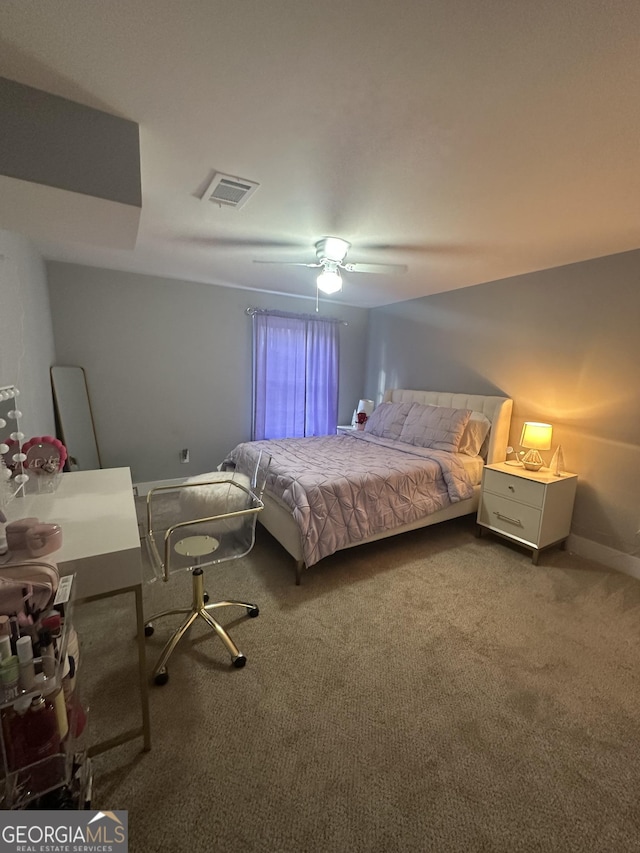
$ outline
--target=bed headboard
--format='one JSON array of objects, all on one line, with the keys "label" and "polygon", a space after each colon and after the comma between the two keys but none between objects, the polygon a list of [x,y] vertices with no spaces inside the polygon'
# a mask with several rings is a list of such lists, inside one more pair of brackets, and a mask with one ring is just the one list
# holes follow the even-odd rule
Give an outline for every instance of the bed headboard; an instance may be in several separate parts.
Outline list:
[{"label": "bed headboard", "polygon": [[447,406],[451,408],[468,409],[483,413],[491,422],[487,459],[488,464],[504,461],[506,457],[506,449],[509,442],[509,436],[513,403],[512,399],[505,397],[444,392],[398,389],[388,389],[384,395],[383,402],[415,402],[425,405]]}]

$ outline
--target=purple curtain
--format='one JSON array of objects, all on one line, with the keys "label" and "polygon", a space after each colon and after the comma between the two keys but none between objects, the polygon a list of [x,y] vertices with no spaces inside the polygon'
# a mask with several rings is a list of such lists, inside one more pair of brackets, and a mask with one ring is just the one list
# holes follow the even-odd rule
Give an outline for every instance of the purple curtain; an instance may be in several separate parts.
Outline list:
[{"label": "purple curtain", "polygon": [[337,421],[339,342],[338,322],[277,313],[255,312],[253,316],[253,440],[324,435],[335,432]]}]

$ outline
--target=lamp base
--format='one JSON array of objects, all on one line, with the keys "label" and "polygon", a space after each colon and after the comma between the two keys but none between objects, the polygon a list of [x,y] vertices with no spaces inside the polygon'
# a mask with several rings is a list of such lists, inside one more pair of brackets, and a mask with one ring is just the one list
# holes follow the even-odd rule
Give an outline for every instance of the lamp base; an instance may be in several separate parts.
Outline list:
[{"label": "lamp base", "polygon": [[544,465],[544,461],[537,450],[533,449],[529,449],[522,459],[522,464],[525,469],[532,471],[539,471]]}]

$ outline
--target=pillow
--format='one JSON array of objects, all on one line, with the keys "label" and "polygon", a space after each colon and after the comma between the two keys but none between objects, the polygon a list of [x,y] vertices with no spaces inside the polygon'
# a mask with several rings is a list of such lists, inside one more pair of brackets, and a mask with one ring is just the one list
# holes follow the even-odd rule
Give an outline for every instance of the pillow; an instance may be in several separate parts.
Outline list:
[{"label": "pillow", "polygon": [[465,428],[470,418],[471,410],[465,409],[456,409],[442,406],[426,405],[414,403],[407,414],[399,439],[402,442],[418,446],[453,452],[457,451]]},{"label": "pillow", "polygon": [[479,412],[472,411],[470,418],[465,428],[458,448],[458,452],[471,456],[477,456],[481,454],[484,442],[490,430],[491,423],[485,415]]},{"label": "pillow", "polygon": [[378,437],[387,439],[398,440],[407,415],[414,403],[408,402],[401,402],[397,403],[389,402],[385,402],[376,407],[365,423],[364,431]]},{"label": "pillow", "polygon": [[[231,471],[216,471],[187,478],[186,483],[194,483],[203,482],[207,484],[200,487],[181,489],[179,500],[182,520],[202,518],[247,509],[249,505],[249,496],[243,491],[232,486],[227,482],[214,482],[232,480],[249,489],[251,488],[249,479],[245,474]],[[224,530],[240,529],[245,521],[245,517],[238,517],[223,522],[219,521],[186,530],[187,535],[206,534],[220,536]]]}]

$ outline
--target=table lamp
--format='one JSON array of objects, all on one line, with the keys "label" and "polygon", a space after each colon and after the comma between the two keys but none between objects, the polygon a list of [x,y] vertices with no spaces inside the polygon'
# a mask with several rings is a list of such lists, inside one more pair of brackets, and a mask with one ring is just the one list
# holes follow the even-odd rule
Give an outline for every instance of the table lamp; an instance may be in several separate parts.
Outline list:
[{"label": "table lamp", "polygon": [[534,422],[524,422],[520,441],[520,445],[528,450],[522,458],[522,463],[526,470],[537,471],[544,466],[544,462],[539,452],[541,450],[549,450],[551,447],[552,425],[544,423]]}]

